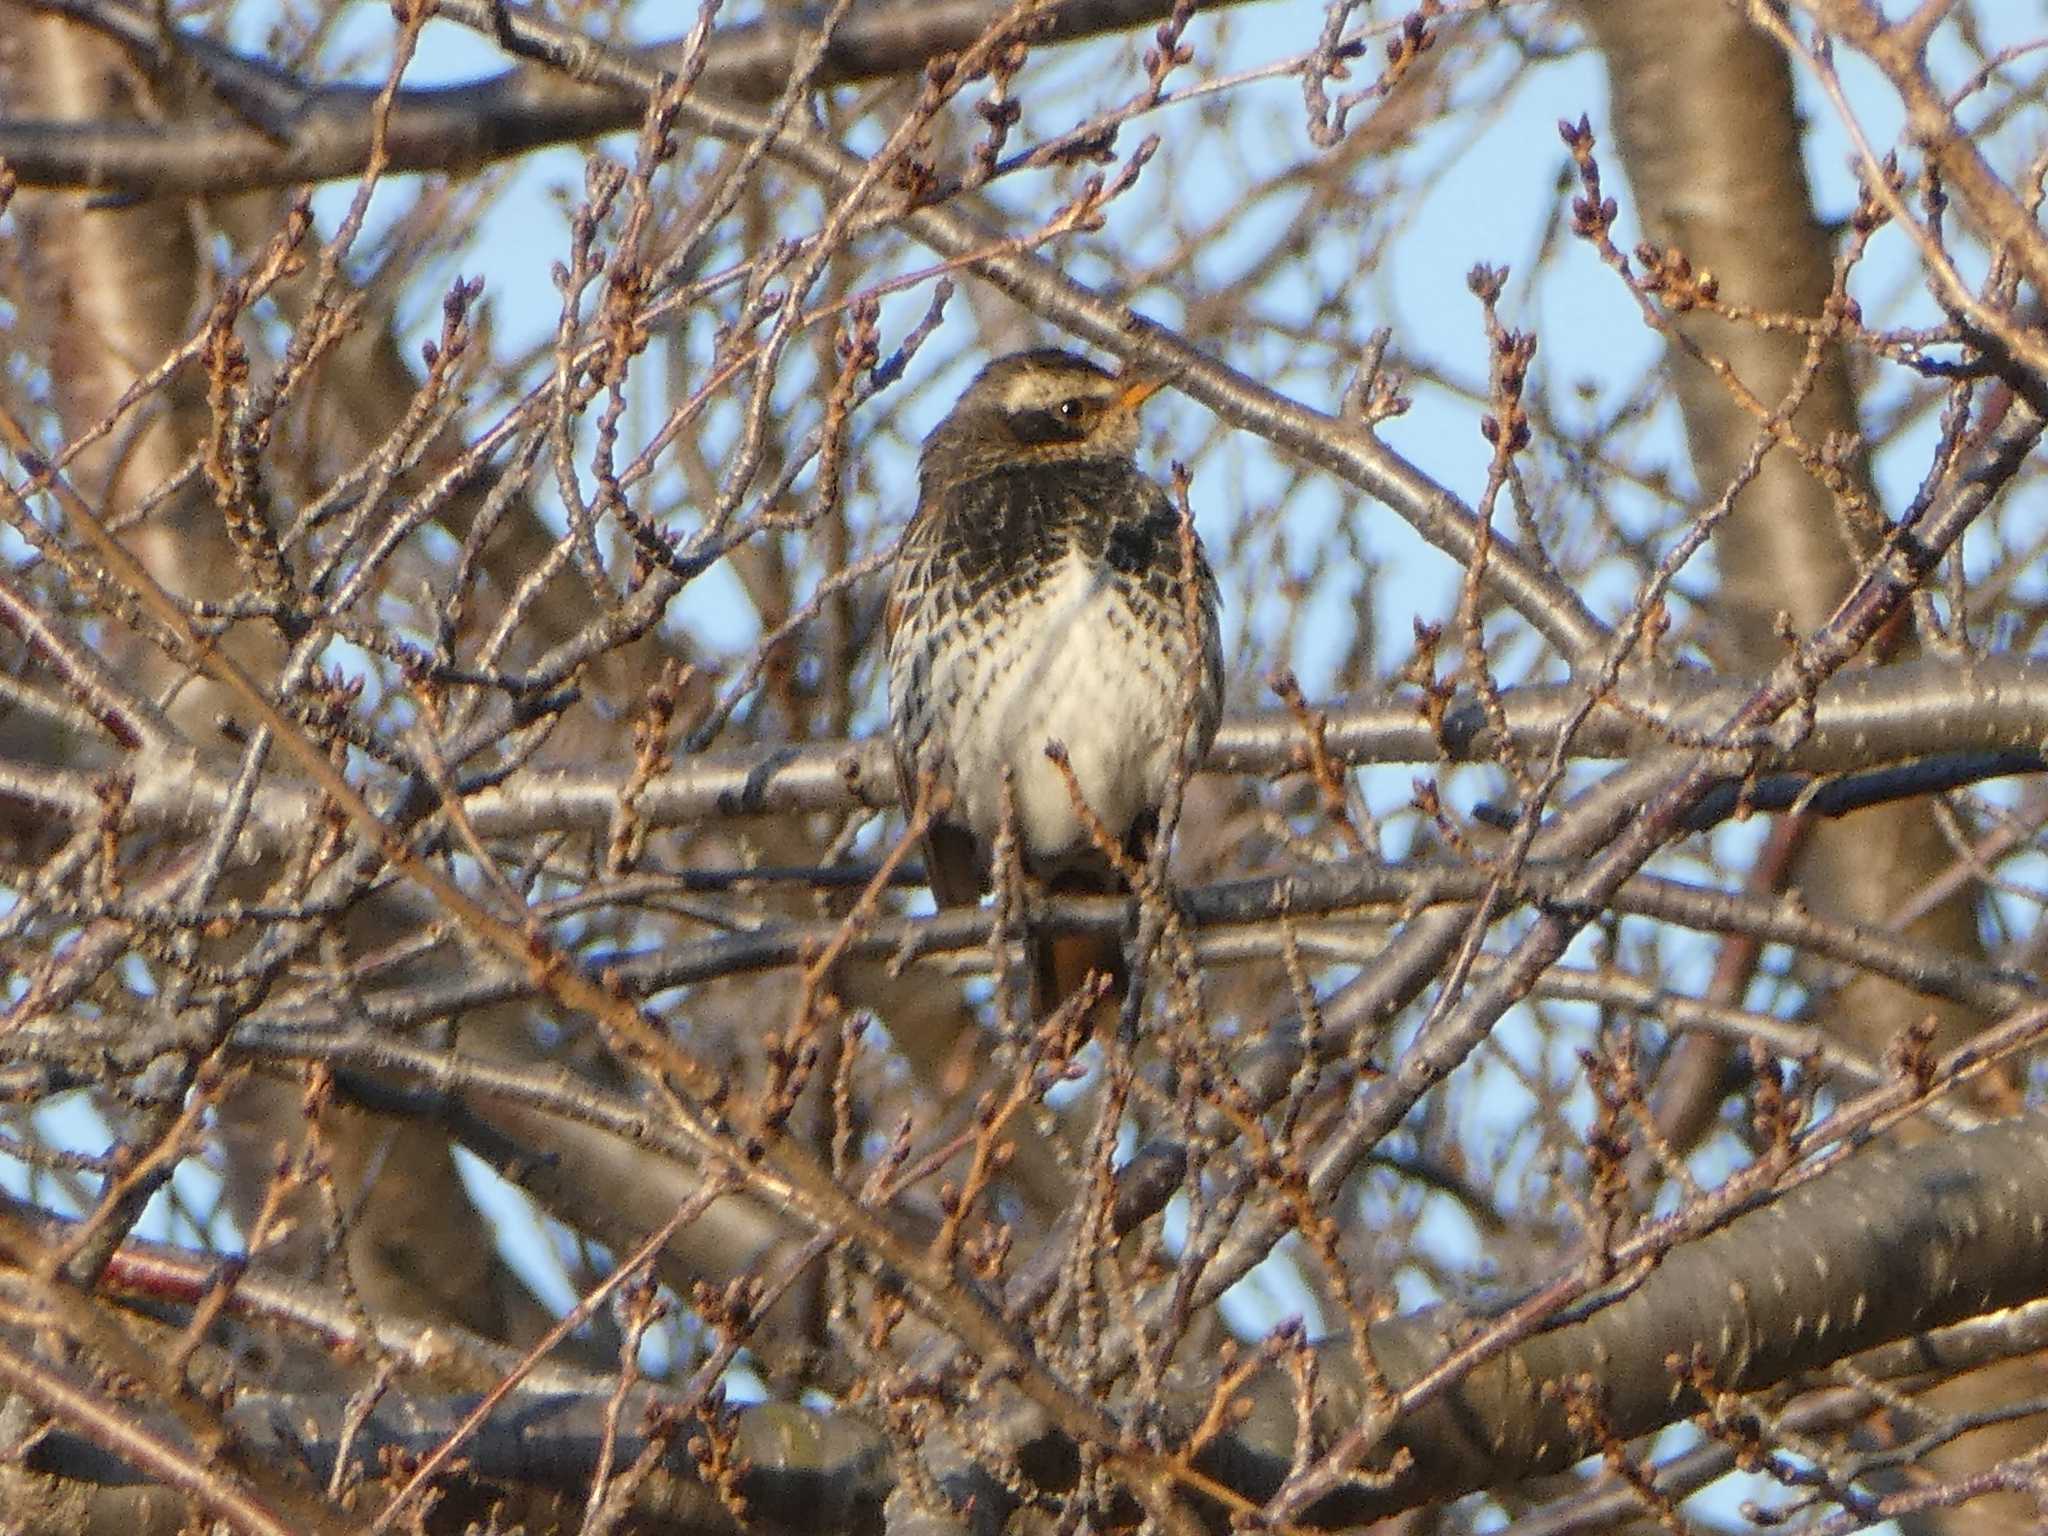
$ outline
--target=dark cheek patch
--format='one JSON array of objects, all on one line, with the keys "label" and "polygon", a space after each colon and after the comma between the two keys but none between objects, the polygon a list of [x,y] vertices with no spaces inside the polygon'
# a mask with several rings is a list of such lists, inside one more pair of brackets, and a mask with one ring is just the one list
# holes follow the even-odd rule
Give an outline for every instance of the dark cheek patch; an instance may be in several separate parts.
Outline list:
[{"label": "dark cheek patch", "polygon": [[1033,446],[1082,440],[1086,434],[1085,422],[1067,422],[1050,410],[1017,411],[1007,416],[1007,423],[1013,435],[1022,443]]}]

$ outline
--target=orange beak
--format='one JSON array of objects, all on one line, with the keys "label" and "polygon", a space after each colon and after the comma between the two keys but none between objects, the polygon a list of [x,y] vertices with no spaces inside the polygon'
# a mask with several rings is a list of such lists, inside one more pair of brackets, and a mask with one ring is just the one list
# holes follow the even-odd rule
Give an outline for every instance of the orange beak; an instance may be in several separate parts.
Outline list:
[{"label": "orange beak", "polygon": [[1132,411],[1163,388],[1169,381],[1166,375],[1146,372],[1133,372],[1125,375],[1123,387],[1116,400],[1114,408],[1120,412]]}]

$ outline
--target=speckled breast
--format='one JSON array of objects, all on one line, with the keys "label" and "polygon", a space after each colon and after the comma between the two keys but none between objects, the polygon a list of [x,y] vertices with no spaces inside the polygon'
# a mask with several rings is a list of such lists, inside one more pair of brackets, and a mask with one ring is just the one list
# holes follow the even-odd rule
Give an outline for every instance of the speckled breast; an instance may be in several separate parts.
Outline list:
[{"label": "speckled breast", "polygon": [[1049,742],[1065,747],[1079,791],[1113,837],[1121,840],[1137,816],[1163,799],[1183,734],[1181,715],[1188,682],[1186,639],[1132,605],[1128,583],[1106,566],[1071,552],[1033,588],[1005,604],[985,603],[938,620],[923,647],[924,665],[893,666],[891,711],[906,760],[934,768],[955,795],[951,817],[986,844],[1000,827],[1002,771],[1011,772],[1024,853],[1042,866],[1090,846],[1065,779],[1045,754]]},{"label": "speckled breast", "polygon": [[892,599],[889,644],[890,714],[897,752],[908,778],[929,767],[953,794],[946,820],[970,831],[986,852],[1001,824],[1003,770],[1011,773],[1023,852],[1038,874],[1048,874],[1093,847],[1064,778],[1045,753],[1052,742],[1065,748],[1080,794],[1111,836],[1121,841],[1139,816],[1160,806],[1186,734],[1199,755],[1212,737],[1221,701],[1214,579],[1196,551],[1194,623],[1184,600],[1179,513],[1162,489],[1125,461],[1007,469],[962,482],[932,486],[905,540]]}]

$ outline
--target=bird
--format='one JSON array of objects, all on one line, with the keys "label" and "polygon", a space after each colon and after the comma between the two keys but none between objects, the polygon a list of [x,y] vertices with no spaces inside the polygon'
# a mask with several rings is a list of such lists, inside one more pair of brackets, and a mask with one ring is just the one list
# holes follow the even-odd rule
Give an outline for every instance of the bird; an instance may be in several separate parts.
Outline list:
[{"label": "bird", "polygon": [[[1048,748],[1063,751],[1083,801],[1130,860],[1148,858],[1184,742],[1198,762],[1216,735],[1223,693],[1217,580],[1197,540],[1185,543],[1177,500],[1137,465],[1138,408],[1168,381],[1158,373],[1107,370],[1070,351],[1044,347],[1003,356],[984,367],[921,445],[918,502],[900,544],[885,615],[889,731],[905,806],[928,784],[936,792],[923,844],[929,885],[940,907],[974,904],[989,888],[1008,779],[1018,857],[1025,873],[1047,893],[1126,894],[1129,887],[1091,835]],[[1130,975],[1119,936],[1027,936],[1031,1008],[1041,1017],[1102,974],[1109,1003],[1121,1003]],[[1097,1028],[1116,1014],[1098,1001]]]}]

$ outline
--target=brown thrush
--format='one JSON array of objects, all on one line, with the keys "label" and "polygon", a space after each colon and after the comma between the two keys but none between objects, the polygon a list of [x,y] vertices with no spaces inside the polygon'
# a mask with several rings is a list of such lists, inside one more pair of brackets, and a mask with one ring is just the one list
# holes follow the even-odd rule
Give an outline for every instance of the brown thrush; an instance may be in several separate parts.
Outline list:
[{"label": "brown thrush", "polygon": [[[1170,495],[1136,466],[1137,408],[1164,380],[1106,371],[1066,351],[1041,348],[988,364],[922,445],[919,503],[903,541],[887,612],[890,725],[906,804],[927,770],[951,797],[927,834],[925,858],[935,899],[942,905],[972,904],[988,886],[993,844],[1002,825],[1004,770],[1010,773],[1018,851],[1026,872],[1054,892],[1118,893],[1126,888],[1081,817],[1047,745],[1063,747],[1082,800],[1126,853],[1142,862],[1157,834],[1159,812],[1187,733],[1197,759],[1209,749],[1221,708],[1221,666],[1215,575],[1194,546],[1195,605],[1190,625],[1179,511]],[[1119,940],[1079,936],[1031,943],[1033,1007],[1043,1013],[1101,971],[1119,998],[1129,976]]]}]

